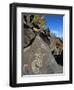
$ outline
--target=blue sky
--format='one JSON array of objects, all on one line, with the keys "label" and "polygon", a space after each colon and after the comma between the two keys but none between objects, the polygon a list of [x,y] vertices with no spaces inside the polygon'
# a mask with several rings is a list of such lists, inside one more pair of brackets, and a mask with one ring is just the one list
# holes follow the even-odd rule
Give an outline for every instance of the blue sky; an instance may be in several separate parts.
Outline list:
[{"label": "blue sky", "polygon": [[45,15],[44,17],[46,21],[46,27],[48,27],[49,28],[51,32],[55,33],[55,35],[59,37],[63,37],[63,16],[61,15]]}]

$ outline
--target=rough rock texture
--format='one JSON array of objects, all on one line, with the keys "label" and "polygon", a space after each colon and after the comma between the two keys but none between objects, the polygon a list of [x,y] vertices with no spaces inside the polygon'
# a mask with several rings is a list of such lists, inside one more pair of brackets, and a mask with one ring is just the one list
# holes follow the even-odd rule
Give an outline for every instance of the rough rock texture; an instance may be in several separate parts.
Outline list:
[{"label": "rough rock texture", "polygon": [[24,48],[28,46],[30,45],[28,44],[32,44],[31,43],[34,39],[36,35],[35,34],[32,30],[33,29],[24,29],[24,36],[23,34],[24,40],[23,46]]},{"label": "rough rock texture", "polygon": [[47,74],[58,73],[62,73],[63,71],[63,67],[58,64],[57,63],[54,57],[51,52],[50,48],[49,47],[39,35],[37,33],[37,35],[32,44],[33,45],[31,45],[23,50],[23,61],[22,63],[23,65],[22,64],[23,68],[22,66],[23,70],[22,69],[23,73],[21,73],[27,75],[36,74]]}]

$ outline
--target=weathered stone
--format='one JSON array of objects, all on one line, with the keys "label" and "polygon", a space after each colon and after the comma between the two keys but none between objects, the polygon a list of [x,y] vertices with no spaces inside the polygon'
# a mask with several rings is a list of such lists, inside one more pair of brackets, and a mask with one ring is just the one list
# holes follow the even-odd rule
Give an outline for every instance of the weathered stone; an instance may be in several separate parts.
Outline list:
[{"label": "weathered stone", "polygon": [[24,38],[23,43],[24,41],[23,46],[24,48],[28,46],[35,37],[36,36],[34,32],[33,33],[32,29],[24,29],[24,31],[23,38],[24,36],[23,40]]},{"label": "weathered stone", "polygon": [[49,47],[38,34],[35,39],[32,44],[33,45],[31,45],[23,50],[23,58],[22,65],[23,63],[22,67],[22,69],[24,65],[28,65],[24,67],[26,68],[24,69],[22,74],[26,75],[37,74],[49,74],[56,73],[54,74],[58,73],[62,73],[63,71],[63,70],[62,66],[58,65],[56,61],[55,60],[54,56],[53,56]]}]

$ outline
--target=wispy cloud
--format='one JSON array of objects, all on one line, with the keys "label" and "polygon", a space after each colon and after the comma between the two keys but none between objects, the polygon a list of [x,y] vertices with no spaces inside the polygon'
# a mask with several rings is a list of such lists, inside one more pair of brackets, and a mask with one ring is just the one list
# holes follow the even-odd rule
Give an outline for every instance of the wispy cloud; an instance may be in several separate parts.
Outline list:
[{"label": "wispy cloud", "polygon": [[63,37],[63,34],[58,31],[55,30],[51,30],[52,34],[53,33],[58,37]]}]

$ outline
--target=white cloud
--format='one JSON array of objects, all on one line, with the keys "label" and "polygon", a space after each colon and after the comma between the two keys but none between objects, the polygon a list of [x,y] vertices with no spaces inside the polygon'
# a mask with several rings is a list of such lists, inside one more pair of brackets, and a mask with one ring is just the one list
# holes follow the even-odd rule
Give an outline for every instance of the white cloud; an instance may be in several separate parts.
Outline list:
[{"label": "white cloud", "polygon": [[63,37],[62,33],[58,32],[60,31],[51,30],[52,34],[53,33],[58,37]]}]

